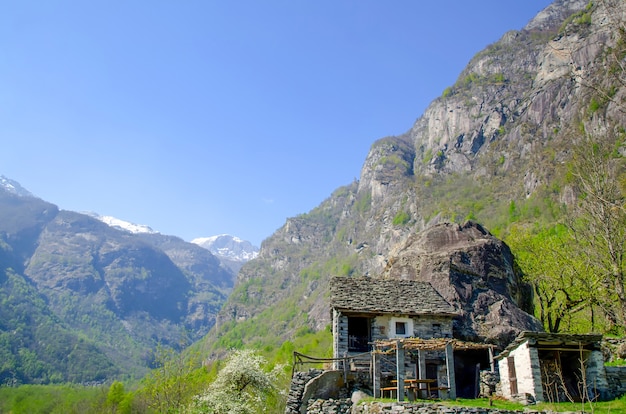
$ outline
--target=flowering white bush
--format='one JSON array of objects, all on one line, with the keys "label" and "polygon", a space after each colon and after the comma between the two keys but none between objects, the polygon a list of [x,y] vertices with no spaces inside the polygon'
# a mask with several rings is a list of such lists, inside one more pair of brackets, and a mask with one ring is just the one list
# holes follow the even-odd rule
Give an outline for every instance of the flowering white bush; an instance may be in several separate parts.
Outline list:
[{"label": "flowering white bush", "polygon": [[259,407],[263,407],[266,398],[276,392],[275,384],[277,377],[282,370],[282,366],[277,366],[270,372],[264,371],[263,367],[268,362],[262,357],[249,350],[236,350],[229,358],[224,368],[220,370],[215,381],[209,385],[205,393],[195,397],[193,402],[188,408],[187,413],[234,414],[246,414],[260,412]]}]

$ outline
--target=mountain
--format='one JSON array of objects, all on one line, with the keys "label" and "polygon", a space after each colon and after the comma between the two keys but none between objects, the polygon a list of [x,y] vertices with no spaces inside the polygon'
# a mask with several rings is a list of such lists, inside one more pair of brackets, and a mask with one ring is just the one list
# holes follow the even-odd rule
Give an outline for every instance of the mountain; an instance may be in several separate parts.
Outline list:
[{"label": "mountain", "polygon": [[0,189],[0,357],[0,382],[39,383],[64,381],[89,382],[124,376],[140,377],[150,367],[157,344],[178,347],[202,337],[213,326],[217,312],[231,291],[235,280],[235,275],[207,250],[176,237],[164,235],[135,226],[130,228],[121,222],[59,209],[54,205],[33,196],[10,179],[3,179]]},{"label": "mountain", "polygon": [[[248,242],[237,237],[225,234],[215,236],[196,238],[190,242],[208,250],[219,259],[223,266],[231,270],[235,274],[239,271],[242,265],[248,261],[253,259],[258,255],[259,249]],[[93,212],[85,212],[85,214],[97,219],[112,227],[132,233],[137,234],[160,234],[146,225],[141,225],[122,220],[111,216],[102,216]]]},{"label": "mountain", "polygon": [[217,257],[218,257],[223,264],[228,267],[236,273],[240,270],[241,266],[248,261],[253,259],[258,256],[259,249],[250,243],[237,237],[226,234],[194,239],[190,242],[207,249]]},{"label": "mountain", "polygon": [[[590,133],[614,141],[621,152],[625,117],[626,78],[622,69],[623,24],[615,20],[626,12],[624,3],[608,1],[590,4],[581,0],[557,0],[528,23],[523,30],[506,32],[501,39],[475,55],[454,84],[434,100],[406,133],[374,141],[364,162],[359,180],[340,188],[309,213],[287,219],[286,223],[262,244],[258,258],[243,265],[234,290],[219,315],[216,326],[203,342],[208,351],[218,353],[228,346],[247,344],[270,349],[284,349],[283,342],[308,333],[324,331],[330,323],[328,279],[337,276],[403,277],[436,281],[441,293],[461,309],[469,322],[460,329],[464,338],[501,344],[509,337],[491,323],[501,314],[522,312],[520,320],[511,316],[512,328],[520,330],[532,325],[529,290],[524,288],[512,257],[502,245],[496,261],[473,263],[473,257],[484,257],[484,253],[469,254],[441,246],[443,257],[431,257],[438,272],[424,268],[428,243],[411,246],[415,239],[428,238],[430,230],[449,222],[476,221],[482,223],[481,239],[505,234],[512,221],[524,218],[535,223],[553,223],[575,199],[569,180],[573,147]],[[481,275],[489,269],[502,277],[504,285],[486,285]],[[468,232],[461,229],[455,237],[441,236],[443,240],[455,240]]]}]

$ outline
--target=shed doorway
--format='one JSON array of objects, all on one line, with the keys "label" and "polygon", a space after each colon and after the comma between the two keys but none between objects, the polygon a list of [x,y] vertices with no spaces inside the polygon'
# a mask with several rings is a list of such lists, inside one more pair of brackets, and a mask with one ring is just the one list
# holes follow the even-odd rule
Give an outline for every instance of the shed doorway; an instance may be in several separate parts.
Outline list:
[{"label": "shed doorway", "polygon": [[371,343],[371,319],[366,317],[348,317],[348,352],[367,352],[371,350],[370,341]]},{"label": "shed doorway", "polygon": [[490,369],[489,354],[488,349],[476,349],[472,350],[459,350],[454,353],[454,361],[456,381],[456,387],[457,397],[472,399],[478,397],[480,393],[480,371]]},{"label": "shed doorway", "polygon": [[589,352],[585,352],[576,350],[569,351],[553,350],[543,350],[539,349],[539,356],[541,371],[541,378],[544,394],[548,401],[563,402],[580,402],[583,398],[582,392],[588,384],[585,384],[585,379],[584,362],[589,356]]}]

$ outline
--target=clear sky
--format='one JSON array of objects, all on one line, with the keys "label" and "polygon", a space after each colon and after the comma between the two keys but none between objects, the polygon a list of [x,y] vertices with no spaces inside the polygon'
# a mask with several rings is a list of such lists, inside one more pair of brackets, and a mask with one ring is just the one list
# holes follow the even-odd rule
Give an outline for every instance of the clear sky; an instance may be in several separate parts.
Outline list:
[{"label": "clear sky", "polygon": [[357,179],[371,144],[379,138],[407,132],[429,103],[454,82],[471,57],[509,30],[522,28],[549,0],[422,1],[418,0],[171,0],[3,0],[0,13],[0,174],[17,181],[37,196],[66,210],[94,212],[149,226],[162,233],[189,239],[227,233],[259,244],[292,217],[315,208],[336,189]]}]

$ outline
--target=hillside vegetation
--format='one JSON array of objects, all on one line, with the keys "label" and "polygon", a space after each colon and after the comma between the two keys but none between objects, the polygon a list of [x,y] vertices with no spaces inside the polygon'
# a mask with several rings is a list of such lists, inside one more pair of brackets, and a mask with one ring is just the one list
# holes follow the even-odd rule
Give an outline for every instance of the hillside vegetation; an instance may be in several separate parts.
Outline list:
[{"label": "hillside vegetation", "polygon": [[233,286],[233,275],[207,250],[178,238],[156,234],[136,235],[113,228],[89,216],[62,210],[29,194],[15,194],[0,187],[0,384],[98,383],[117,378],[141,378],[153,365],[157,346],[161,344],[178,348],[198,339],[210,329],[217,313]]}]

